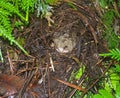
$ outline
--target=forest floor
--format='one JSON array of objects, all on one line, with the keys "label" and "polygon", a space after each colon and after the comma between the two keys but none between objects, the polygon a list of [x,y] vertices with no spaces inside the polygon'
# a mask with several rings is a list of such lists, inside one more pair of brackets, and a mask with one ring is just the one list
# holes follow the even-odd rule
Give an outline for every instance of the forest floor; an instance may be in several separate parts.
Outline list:
[{"label": "forest floor", "polygon": [[[36,15],[30,15],[30,22],[29,26],[27,26],[20,30],[16,28],[14,31],[14,35],[21,43],[30,55],[28,56],[25,55],[15,47],[8,45],[7,42],[1,42],[3,45],[3,57],[5,57],[4,62],[0,64],[0,72],[2,75],[0,76],[3,80],[3,86],[8,85],[1,92],[7,96],[11,94],[17,93],[19,97],[23,95],[24,96],[20,98],[32,98],[36,95],[36,98],[71,98],[77,89],[82,92],[80,97],[83,97],[89,90],[93,93],[97,93],[98,88],[100,88],[99,82],[100,78],[104,73],[106,68],[102,64],[102,59],[98,55],[107,51],[106,42],[102,38],[101,32],[98,32],[98,27],[100,23],[99,20],[99,16],[96,9],[91,2],[86,1],[82,2],[77,0],[76,6],[77,10],[74,9],[69,5],[66,2],[62,3],[54,8],[53,16],[51,17],[54,21],[54,25],[48,26],[47,20],[45,19],[36,18]],[[62,33],[68,31],[77,34],[77,44],[75,48],[69,53],[64,53],[62,54],[57,51],[53,45],[52,47],[53,40],[53,36],[55,32]],[[83,69],[83,73],[79,79],[75,79],[75,73],[79,71],[79,69]],[[14,86],[17,90],[13,89]]]}]

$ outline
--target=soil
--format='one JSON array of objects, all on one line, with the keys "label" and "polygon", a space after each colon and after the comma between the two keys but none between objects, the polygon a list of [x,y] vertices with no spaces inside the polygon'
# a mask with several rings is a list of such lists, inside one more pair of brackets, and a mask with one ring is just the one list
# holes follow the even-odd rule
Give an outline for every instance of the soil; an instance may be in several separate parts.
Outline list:
[{"label": "soil", "polygon": [[[81,91],[83,92],[80,97],[83,97],[86,92],[87,91],[91,91],[93,93],[97,93],[97,89],[101,87],[100,86],[99,84],[94,82],[102,75],[105,70],[104,66],[101,63],[101,58],[99,57],[99,53],[103,53],[103,52],[107,51],[106,45],[104,40],[102,40],[101,32],[98,32],[97,29],[99,22],[98,14],[92,3],[87,1],[76,0],[77,8],[77,10],[75,10],[65,2],[62,3],[55,7],[54,8],[54,12],[52,17],[50,17],[54,20],[54,24],[51,25],[53,26],[48,26],[48,23],[46,19],[44,19],[36,18],[36,14],[30,16],[30,24],[27,26],[23,28],[25,29],[20,30],[16,28],[14,31],[14,35],[16,38],[24,38],[25,42],[22,43],[30,55],[28,56],[27,56],[18,49],[16,47],[11,46],[7,44],[9,42],[3,42],[1,41],[3,53],[3,56],[5,59],[4,63],[0,63],[0,70],[1,74],[14,75],[15,75],[23,79],[29,83],[27,85],[25,81],[24,86],[20,88],[20,89],[15,96],[20,96],[21,93],[19,91],[23,91],[23,97],[21,98],[32,98],[36,95],[36,98],[71,98],[71,97],[74,93],[75,88],[71,86],[70,88],[70,85],[75,84],[73,85],[80,86],[84,86],[86,91]],[[53,44],[54,44],[53,38],[53,34],[57,32],[59,36],[60,35],[61,35],[68,32],[77,35],[77,40],[76,45],[73,50],[68,53],[59,53],[56,49]],[[77,72],[80,68],[85,68],[85,69],[80,78],[81,79],[76,80],[74,76],[73,72]],[[67,82],[72,83],[69,85],[65,83]],[[58,81],[61,80],[62,82]]]}]

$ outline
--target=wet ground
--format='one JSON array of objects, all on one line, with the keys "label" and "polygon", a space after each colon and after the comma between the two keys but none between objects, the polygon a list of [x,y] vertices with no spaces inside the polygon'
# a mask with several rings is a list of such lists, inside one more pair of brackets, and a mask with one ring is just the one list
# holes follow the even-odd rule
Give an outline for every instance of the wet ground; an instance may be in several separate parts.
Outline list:
[{"label": "wet ground", "polygon": [[[25,86],[20,86],[18,92],[20,97],[23,93],[23,98],[33,98],[34,95],[37,98],[70,98],[75,93],[75,89],[78,89],[83,92],[81,95],[82,98],[88,90],[95,94],[100,85],[95,81],[104,73],[105,69],[102,64],[98,53],[102,53],[106,51],[106,46],[105,41],[102,40],[101,32],[97,30],[99,23],[99,14],[94,7],[91,2],[84,3],[87,1],[82,2],[78,0],[76,4],[77,11],[70,6],[65,1],[59,5],[55,7],[54,12],[52,18],[54,20],[54,24],[52,26],[48,26],[47,20],[45,19],[36,18],[35,15],[31,15],[30,20],[30,24],[22,30],[17,30],[19,29],[14,30],[14,34],[16,38],[24,38],[25,42],[22,43],[27,51],[29,52],[30,56],[24,55],[20,50],[15,47],[7,45],[7,42],[1,43],[4,44],[2,48],[4,50],[3,55],[5,58],[5,62],[0,64],[0,72],[6,74],[10,74],[15,75],[25,81],[19,83]],[[72,34],[71,36],[75,35],[76,43],[75,47],[71,51],[67,53],[61,53],[57,51],[57,47],[54,43],[54,35],[56,32],[59,36],[65,34]],[[81,68],[85,68],[81,77],[77,81],[74,77],[73,72],[77,72]],[[76,88],[79,87],[85,86],[85,89]],[[17,80],[13,80],[12,82]]]}]

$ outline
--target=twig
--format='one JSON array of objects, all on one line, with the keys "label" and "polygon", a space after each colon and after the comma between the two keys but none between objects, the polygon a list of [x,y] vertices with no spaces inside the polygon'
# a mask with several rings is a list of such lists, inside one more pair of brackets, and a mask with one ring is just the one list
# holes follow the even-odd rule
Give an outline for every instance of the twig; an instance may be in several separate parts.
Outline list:
[{"label": "twig", "polygon": [[76,89],[81,91],[86,92],[87,90],[86,89],[81,87],[82,86],[78,86],[68,82],[64,81],[61,80],[56,78],[52,77],[53,79],[58,81],[59,82],[64,84],[68,86]]},{"label": "twig", "polygon": [[10,55],[8,51],[8,48],[7,50],[7,55],[10,66],[10,70],[13,75],[14,71],[14,68],[13,63],[10,57]]}]

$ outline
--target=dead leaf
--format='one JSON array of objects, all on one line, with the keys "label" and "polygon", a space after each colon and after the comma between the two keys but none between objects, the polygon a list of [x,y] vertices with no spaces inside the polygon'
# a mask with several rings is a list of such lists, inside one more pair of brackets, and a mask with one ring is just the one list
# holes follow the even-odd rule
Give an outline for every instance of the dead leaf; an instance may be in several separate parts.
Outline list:
[{"label": "dead leaf", "polygon": [[17,76],[13,75],[0,74],[0,97],[1,97],[5,96],[3,97],[9,96],[15,94],[19,91],[22,86],[24,82],[24,80]]}]

